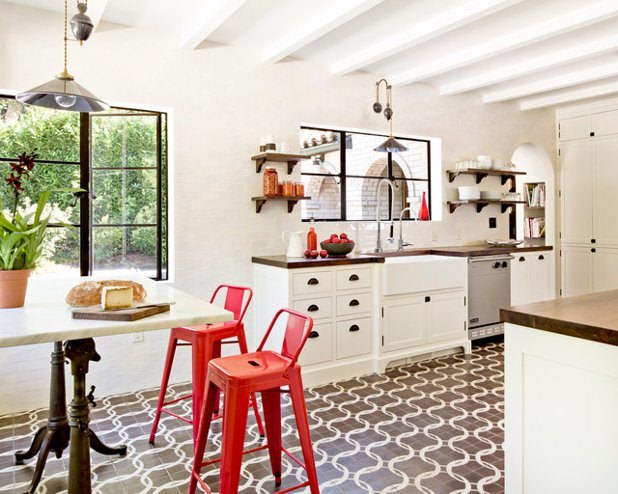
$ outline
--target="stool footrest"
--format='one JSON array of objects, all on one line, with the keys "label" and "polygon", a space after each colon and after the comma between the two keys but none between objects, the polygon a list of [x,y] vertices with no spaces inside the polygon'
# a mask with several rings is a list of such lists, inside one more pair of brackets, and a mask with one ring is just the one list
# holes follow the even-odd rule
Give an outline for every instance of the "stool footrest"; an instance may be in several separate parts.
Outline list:
[{"label": "stool footrest", "polygon": [[162,406],[166,406],[177,403],[177,402],[188,399],[192,398],[192,395],[190,394],[186,395],[185,395],[173,400],[166,402],[163,403]]},{"label": "stool footrest", "polygon": [[171,410],[163,409],[162,407],[161,412],[164,413],[165,413],[174,417],[186,423],[191,424],[193,423],[192,420],[170,411]]}]

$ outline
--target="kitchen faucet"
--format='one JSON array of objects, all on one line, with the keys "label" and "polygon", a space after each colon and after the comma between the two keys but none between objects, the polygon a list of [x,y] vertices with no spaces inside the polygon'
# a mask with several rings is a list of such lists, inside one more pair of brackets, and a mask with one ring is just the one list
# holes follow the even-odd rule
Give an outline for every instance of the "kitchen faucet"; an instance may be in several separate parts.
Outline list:
[{"label": "kitchen faucet", "polygon": [[418,216],[415,209],[414,211],[411,207],[406,207],[401,211],[399,219],[399,224],[400,228],[398,246],[398,251],[403,251],[404,247],[413,245],[412,243],[404,242],[403,237],[403,216],[406,211],[409,211],[414,214],[416,222],[418,220]]},{"label": "kitchen faucet", "polygon": [[391,180],[384,178],[378,182],[376,193],[376,203],[377,201],[376,210],[377,234],[376,247],[375,252],[378,253],[383,251],[381,241],[381,230],[380,213],[381,205],[380,192],[382,184],[386,184],[390,187],[392,200],[391,201],[391,210],[390,235],[387,239],[389,243],[393,243],[394,239],[394,209],[395,195],[394,186]]}]

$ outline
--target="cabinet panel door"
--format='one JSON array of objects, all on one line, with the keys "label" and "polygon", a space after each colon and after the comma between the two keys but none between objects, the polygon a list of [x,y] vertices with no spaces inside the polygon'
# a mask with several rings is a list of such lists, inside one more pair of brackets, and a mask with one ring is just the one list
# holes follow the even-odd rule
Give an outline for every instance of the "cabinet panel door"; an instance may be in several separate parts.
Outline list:
[{"label": "cabinet panel door", "polygon": [[337,359],[341,359],[368,354],[371,352],[371,317],[360,318],[336,322],[336,353]]},{"label": "cabinet panel door", "polygon": [[530,271],[531,258],[529,254],[515,254],[515,258],[511,263],[511,305],[522,305],[530,303],[532,301]]},{"label": "cabinet panel door", "polygon": [[592,254],[593,270],[594,280],[593,284],[594,292],[598,292],[616,289],[618,289],[618,249],[597,248],[595,253]]},{"label": "cabinet panel door", "polygon": [[614,111],[604,112],[600,113],[593,116],[593,130],[596,136],[602,136],[609,135],[618,134],[618,110],[612,110]]},{"label": "cabinet panel door", "polygon": [[466,327],[466,308],[464,304],[464,292],[458,291],[457,292],[447,293],[436,295],[431,295],[430,301],[425,304],[427,312],[426,316],[427,342],[436,342],[459,338],[465,335]]},{"label": "cabinet panel door", "polygon": [[562,246],[562,296],[573,296],[593,293],[593,254],[589,247],[584,247]]},{"label": "cabinet panel door", "polygon": [[618,246],[618,222],[615,215],[618,210],[618,136],[596,140],[594,145],[595,167],[593,173],[594,186],[593,203],[593,235],[597,244]]},{"label": "cabinet panel door", "polygon": [[300,356],[299,361],[302,366],[314,365],[332,360],[333,355],[332,342],[332,325],[329,323],[324,323],[320,324],[315,324],[312,331]]},{"label": "cabinet panel door", "polygon": [[552,278],[554,273],[553,264],[553,254],[550,252],[544,252],[540,253],[533,253],[530,257],[531,297],[531,302],[538,302],[554,298]]},{"label": "cabinet panel door", "polygon": [[383,304],[384,314],[383,323],[384,351],[393,351],[424,344],[426,340],[425,327],[425,304],[424,297],[414,296],[407,297],[399,297],[392,299],[385,299]]},{"label": "cabinet panel door", "polygon": [[561,120],[559,123],[560,127],[560,141],[575,139],[580,139],[590,137],[590,133],[592,132],[592,116],[581,116],[583,117],[578,117]]},{"label": "cabinet panel door", "polygon": [[561,146],[562,168],[562,242],[567,243],[589,243],[592,238],[592,203],[593,187],[592,140],[586,140],[566,143]]}]

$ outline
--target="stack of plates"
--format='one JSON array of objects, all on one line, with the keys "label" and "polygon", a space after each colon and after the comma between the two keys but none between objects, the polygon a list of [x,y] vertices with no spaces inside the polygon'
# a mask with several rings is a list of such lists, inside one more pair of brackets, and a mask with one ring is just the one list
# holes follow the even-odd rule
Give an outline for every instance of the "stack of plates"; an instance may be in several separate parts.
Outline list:
[{"label": "stack of plates", "polygon": [[481,197],[481,193],[478,186],[459,186],[458,189],[459,200],[464,201],[479,200]]},{"label": "stack of plates", "polygon": [[522,240],[508,239],[506,240],[486,240],[486,243],[492,246],[499,247],[513,247],[522,244],[523,242]]}]

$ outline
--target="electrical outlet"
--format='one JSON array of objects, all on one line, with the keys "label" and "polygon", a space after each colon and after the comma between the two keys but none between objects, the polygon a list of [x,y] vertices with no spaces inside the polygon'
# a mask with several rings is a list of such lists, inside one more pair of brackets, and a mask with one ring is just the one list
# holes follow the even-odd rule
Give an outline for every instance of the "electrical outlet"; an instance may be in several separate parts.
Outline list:
[{"label": "electrical outlet", "polygon": [[489,228],[493,228],[491,229],[497,228],[497,219],[494,217],[490,217],[489,220]]},{"label": "electrical outlet", "polygon": [[144,332],[137,332],[133,334],[133,343],[139,343],[144,342]]}]

